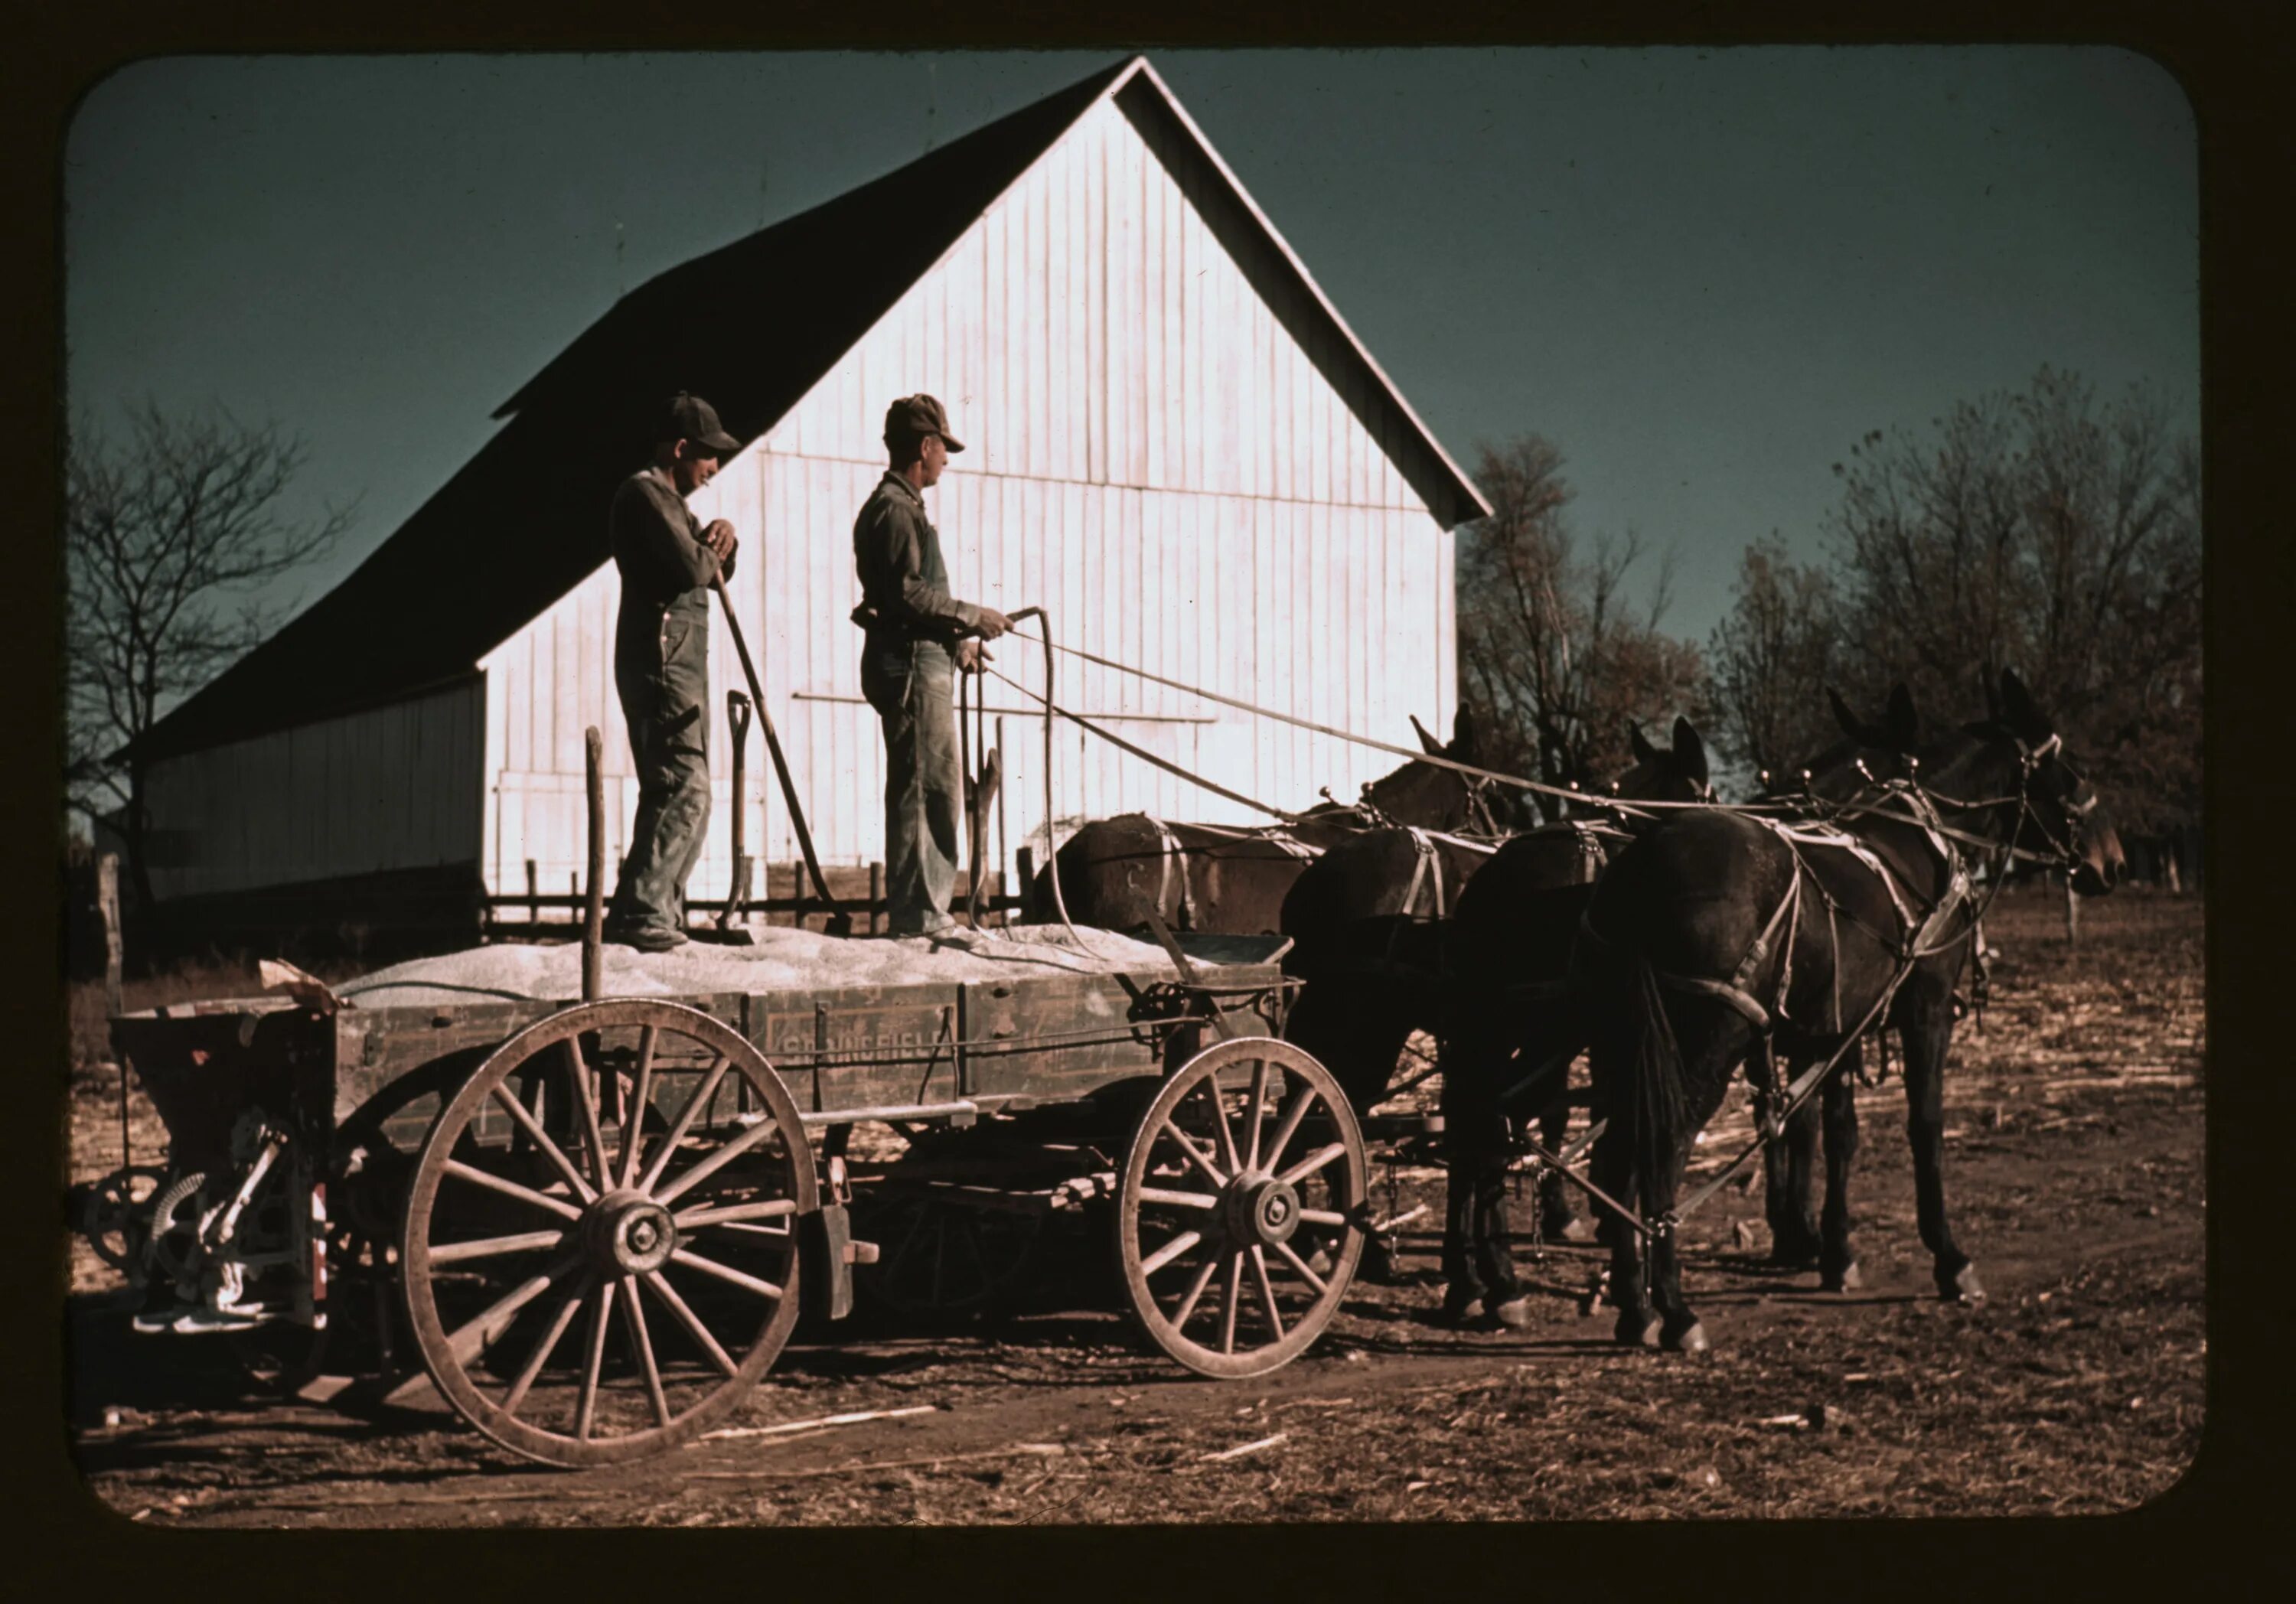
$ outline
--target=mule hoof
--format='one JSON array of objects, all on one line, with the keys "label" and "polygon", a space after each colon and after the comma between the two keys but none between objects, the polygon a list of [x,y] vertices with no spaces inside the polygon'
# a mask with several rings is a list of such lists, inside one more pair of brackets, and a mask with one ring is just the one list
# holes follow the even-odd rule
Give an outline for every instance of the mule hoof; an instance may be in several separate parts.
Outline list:
[{"label": "mule hoof", "polygon": [[1514,1330],[1528,1329],[1533,1322],[1532,1299],[1526,1292],[1519,1294],[1495,1305],[1486,1300],[1486,1309],[1501,1327]]},{"label": "mule hoof", "polygon": [[1324,1248],[1317,1246],[1307,1260],[1309,1268],[1320,1278],[1328,1278],[1333,1267],[1332,1258]]},{"label": "mule hoof", "polygon": [[1702,1353],[1708,1351],[1710,1345],[1700,1322],[1693,1320],[1686,1328],[1678,1332],[1669,1332],[1665,1338],[1664,1346],[1670,1350],[1688,1354]]},{"label": "mule hoof", "polygon": [[1837,1270],[1826,1273],[1822,1277],[1821,1286],[1823,1290],[1830,1292],[1848,1292],[1861,1289],[1863,1285],[1862,1275],[1856,1262],[1853,1261]]},{"label": "mule hoof", "polygon": [[1598,1240],[1598,1228],[1595,1219],[1582,1215],[1574,1216],[1552,1233],[1559,1240],[1575,1244],[1590,1244]]},{"label": "mule hoof", "polygon": [[1660,1346],[1660,1322],[1655,1314],[1649,1317],[1646,1322],[1640,1322],[1629,1312],[1622,1312],[1614,1328],[1614,1338],[1621,1344],[1655,1350]]},{"label": "mule hoof", "polygon": [[1397,1284],[1398,1273],[1396,1248],[1389,1239],[1375,1235],[1367,1238],[1357,1269],[1357,1278],[1374,1285],[1386,1286]]},{"label": "mule hoof", "polygon": [[1983,1303],[1987,1295],[1974,1270],[1973,1264],[1965,1264],[1949,1278],[1940,1277],[1940,1291],[1945,1299],[1968,1305]]}]

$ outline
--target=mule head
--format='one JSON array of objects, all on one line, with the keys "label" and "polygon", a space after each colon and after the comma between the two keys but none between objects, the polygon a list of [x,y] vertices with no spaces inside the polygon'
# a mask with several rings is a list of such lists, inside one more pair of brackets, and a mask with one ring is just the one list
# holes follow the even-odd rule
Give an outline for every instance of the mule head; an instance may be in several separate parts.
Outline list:
[{"label": "mule head", "polygon": [[1790,772],[1768,775],[1763,790],[1767,797],[1790,797],[1807,792],[1832,801],[1846,801],[1871,784],[1915,776],[1915,756],[1920,746],[1921,718],[1908,688],[1901,682],[1892,687],[1880,719],[1861,718],[1830,685],[1825,692],[1844,737]]},{"label": "mule head", "polygon": [[2025,803],[2016,844],[2030,850],[2063,857],[2076,891],[2085,896],[2101,896],[2111,890],[2127,870],[2119,838],[2094,787],[2065,755],[2063,739],[2013,669],[2002,670],[1995,725],[2017,744]]},{"label": "mule head", "polygon": [[[1498,822],[1489,795],[1493,782],[1438,764],[1413,761],[1363,788],[1363,799],[1379,813],[1398,823],[1443,831],[1470,830],[1496,836],[1507,833]],[[1409,720],[1424,750],[1431,756],[1482,767],[1473,726],[1464,708],[1456,716],[1454,739],[1447,744],[1438,741],[1414,715]]]},{"label": "mule head", "polygon": [[1702,735],[1685,717],[1677,716],[1670,748],[1660,749],[1644,737],[1637,724],[1629,723],[1630,745],[1636,762],[1609,783],[1609,793],[1625,799],[1682,802],[1712,800],[1708,757]]}]

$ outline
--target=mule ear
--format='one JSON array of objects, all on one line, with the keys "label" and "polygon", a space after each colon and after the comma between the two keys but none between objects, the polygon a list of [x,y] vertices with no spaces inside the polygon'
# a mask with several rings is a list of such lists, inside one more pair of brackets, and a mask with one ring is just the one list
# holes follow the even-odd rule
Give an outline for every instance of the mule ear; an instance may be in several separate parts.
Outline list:
[{"label": "mule ear", "polygon": [[1677,769],[1700,785],[1708,783],[1710,777],[1708,757],[1702,739],[1695,726],[1685,717],[1677,716],[1673,732],[1673,755]]},{"label": "mule ear", "polygon": [[1629,720],[1628,724],[1631,749],[1636,759],[1644,763],[1655,763],[1660,755],[1642,733],[1638,723]]},{"label": "mule ear", "polygon": [[1463,705],[1455,713],[1453,738],[1447,755],[1459,761],[1472,761],[1475,749],[1475,725],[1466,708]]},{"label": "mule ear", "polygon": [[1424,750],[1431,755],[1441,755],[1443,749],[1440,742],[1436,740],[1414,715],[1408,715],[1411,724]]},{"label": "mule ear", "polygon": [[1913,699],[1906,683],[1901,681],[1893,685],[1888,700],[1886,714],[1886,726],[1895,749],[1900,752],[1909,752],[1918,745],[1919,719]]},{"label": "mule ear", "polygon": [[1825,690],[1833,715],[1843,732],[1853,741],[1862,740],[1865,732],[1863,725],[1836,691],[1830,684]]},{"label": "mule ear", "polygon": [[2035,704],[2021,680],[2013,669],[2004,668],[2001,680],[2001,692],[2004,716],[2010,727],[2029,741],[2037,742],[2044,741],[2054,732],[2051,721]]}]

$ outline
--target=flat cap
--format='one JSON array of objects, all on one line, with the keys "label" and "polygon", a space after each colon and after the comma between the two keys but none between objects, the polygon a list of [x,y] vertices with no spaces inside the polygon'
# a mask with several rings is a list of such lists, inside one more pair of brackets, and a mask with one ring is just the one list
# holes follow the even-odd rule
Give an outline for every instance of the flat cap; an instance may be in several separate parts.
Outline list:
[{"label": "flat cap", "polygon": [[716,411],[705,400],[681,390],[666,404],[661,439],[691,439],[726,456],[740,452],[741,443],[724,430]]},{"label": "flat cap", "polygon": [[965,447],[950,433],[943,406],[930,394],[920,393],[896,400],[886,413],[884,436],[888,443],[937,434],[951,454],[963,451]]}]

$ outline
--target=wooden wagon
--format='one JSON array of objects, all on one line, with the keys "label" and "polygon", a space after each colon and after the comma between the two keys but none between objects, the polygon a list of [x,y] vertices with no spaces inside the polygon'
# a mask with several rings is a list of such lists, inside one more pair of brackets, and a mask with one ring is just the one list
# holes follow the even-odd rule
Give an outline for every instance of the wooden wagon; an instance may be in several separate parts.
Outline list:
[{"label": "wooden wagon", "polygon": [[491,1439],[537,1461],[571,1467],[632,1460],[683,1444],[726,1419],[779,1354],[803,1308],[841,1318],[860,1262],[896,1305],[958,1306],[1023,1273],[1034,1220],[1069,1208],[1105,1227],[1130,1314],[1153,1346],[1198,1373],[1239,1379],[1270,1372],[1308,1347],[1338,1309],[1371,1229],[1365,1140],[1336,1082],[1311,1056],[1283,1042],[1283,937],[1182,937],[1161,969],[789,992],[356,1007],[321,993],[182,1005],[113,1019],[114,1046],[146,1087],[171,1137],[165,1171],[119,1174],[97,1192],[86,1224],[99,1250],[147,1289],[141,1330],[229,1330],[252,1370],[321,1392],[357,1386],[402,1403],[430,1388]]}]

